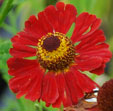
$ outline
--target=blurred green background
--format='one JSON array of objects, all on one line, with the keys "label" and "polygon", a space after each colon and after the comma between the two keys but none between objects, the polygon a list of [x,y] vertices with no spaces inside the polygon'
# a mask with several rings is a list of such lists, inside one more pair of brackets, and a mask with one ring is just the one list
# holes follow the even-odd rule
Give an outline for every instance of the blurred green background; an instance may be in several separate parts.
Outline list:
[{"label": "blurred green background", "polygon": [[[0,0],[0,79],[0,88],[1,86],[0,92],[1,90],[0,99],[0,111],[57,111],[57,109],[53,109],[52,107],[47,108],[45,107],[45,103],[41,102],[41,103],[36,102],[34,103],[28,100],[26,100],[22,98],[20,100],[16,100],[14,95],[8,90],[7,85],[8,81],[10,77],[7,72],[8,70],[6,63],[7,60],[10,56],[8,51],[11,46],[10,38],[14,36],[17,32],[21,31],[24,27],[24,22],[28,19],[30,15],[36,15],[46,7],[51,4],[54,5],[55,5],[56,2],[61,1],[65,2],[66,3],[70,3],[74,5],[77,9],[79,15],[82,12],[88,12],[92,14],[96,14],[96,16],[102,19],[102,23],[101,28],[103,29],[106,36],[106,40],[107,42],[110,46],[110,49],[113,53],[113,0]],[[95,76],[91,76],[91,78],[101,85],[107,80],[111,78],[113,78],[113,58],[107,65],[106,69],[105,70],[105,74],[99,77]],[[5,88],[4,92],[2,91],[4,86]],[[4,82],[5,86],[1,84]]]}]

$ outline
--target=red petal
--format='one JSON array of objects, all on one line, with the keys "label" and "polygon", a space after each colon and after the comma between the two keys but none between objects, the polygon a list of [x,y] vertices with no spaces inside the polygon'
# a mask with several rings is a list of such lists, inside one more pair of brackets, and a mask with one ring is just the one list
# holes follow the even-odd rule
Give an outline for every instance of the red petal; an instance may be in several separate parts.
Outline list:
[{"label": "red petal", "polygon": [[[63,17],[61,15],[60,17],[61,13],[59,14],[59,22],[60,26],[59,27],[59,31],[61,31],[63,33],[67,33],[72,24],[75,22],[77,12],[75,7],[73,5],[69,4],[68,4],[65,6],[65,10],[63,14],[62,13]],[[63,18],[64,16],[64,20]],[[61,19],[62,17],[62,21]]]},{"label": "red petal", "polygon": [[[79,15],[76,20],[76,25],[73,33],[71,39],[74,43],[83,39],[87,37],[97,30],[100,25],[101,21],[100,19],[97,19],[95,15],[91,15],[87,13],[83,13]],[[91,28],[88,32],[86,31],[90,28]]]},{"label": "red petal", "polygon": [[18,58],[10,58],[7,62],[9,70],[8,71],[9,74],[13,76],[25,75],[26,74],[27,75],[26,71],[27,72],[28,72],[34,68],[37,68],[39,65],[37,61],[38,60],[29,60]]},{"label": "red petal", "polygon": [[26,57],[36,56],[36,49],[34,48],[29,47],[21,44],[19,43],[13,43],[13,48],[10,49],[10,54],[15,57],[21,57],[19,58]]},{"label": "red petal", "polygon": [[75,47],[76,53],[79,53],[79,56],[75,58],[78,60],[85,60],[91,58],[89,57],[93,57],[97,56],[95,57],[101,57],[105,63],[105,61],[107,62],[109,61],[111,57],[111,53],[108,48],[109,48],[109,45],[105,43],[104,44],[105,39],[103,31],[99,30],[96,31],[92,34],[86,38],[85,39],[81,39],[83,40]]},{"label": "red petal", "polygon": [[103,62],[102,58],[98,57],[90,57],[89,59],[83,60],[79,61],[81,60],[76,61],[76,65],[77,63],[76,68],[82,71],[90,71],[95,69],[101,66],[102,62]]},{"label": "red petal", "polygon": [[[21,59],[12,58],[8,60],[8,67],[10,68],[10,72],[12,69],[12,73],[10,73],[16,76],[14,77],[11,79],[10,78],[9,85],[10,89],[15,93],[17,93],[17,98],[20,98],[22,95],[27,94],[26,98],[31,100],[33,101],[40,98],[41,94],[41,87],[42,79],[44,72],[43,73],[42,69],[40,69],[38,64],[36,65],[36,61],[33,61]],[[31,68],[29,67],[31,64],[32,66]],[[36,66],[32,65],[34,63]]]},{"label": "red petal", "polygon": [[54,104],[51,105],[54,107],[60,107],[62,102],[64,106],[65,107],[73,105],[72,104],[71,96],[70,95],[69,90],[66,83],[64,76],[62,73],[61,73],[57,75],[56,78],[58,89],[59,93],[59,97],[58,98]]},{"label": "red petal", "polygon": [[35,80],[34,78],[34,83],[31,87],[31,88],[27,93],[25,97],[26,99],[30,99],[30,100],[34,101],[38,99],[40,99],[42,92],[42,81],[44,76],[44,72],[43,74],[40,70],[36,72],[38,73],[37,74],[35,78],[37,79]]},{"label": "red petal", "polygon": [[61,11],[61,12],[65,10],[65,4],[62,2],[57,2],[56,5],[57,10]]},{"label": "red petal", "polygon": [[13,44],[13,48],[10,49],[10,53],[12,56],[19,57],[25,57],[36,56],[36,49],[29,46],[37,46],[38,40],[38,38],[36,38],[32,35],[30,34],[29,36],[29,33],[23,32],[19,32],[18,35],[14,36],[11,40],[13,42],[12,46]]},{"label": "red petal", "polygon": [[31,75],[27,75],[27,77],[25,74],[24,76],[21,76],[17,77],[19,78],[15,77],[9,80],[9,86],[11,90],[15,93],[18,93],[20,89],[23,85],[24,84],[27,82],[30,76]]},{"label": "red petal", "polygon": [[[15,85],[15,87],[17,87],[16,85],[20,86],[18,92],[17,92],[16,98],[18,98],[19,99],[22,96],[26,94],[29,92],[29,90],[31,90],[33,85],[34,86],[35,83],[36,83],[37,79],[36,75],[34,74],[32,75],[32,78],[31,75],[29,75],[29,73],[31,74],[31,73],[34,73],[33,70],[36,71],[34,68],[32,71],[30,70],[29,72],[27,72],[27,75],[29,75],[29,78],[26,80],[26,82],[23,83],[23,79],[26,79],[27,76],[25,75],[24,78],[22,78],[22,76],[18,76],[18,77],[17,76],[13,78],[17,78],[16,82],[18,83]],[[22,78],[22,82],[23,84],[19,84],[21,81],[20,80],[18,80],[18,78]],[[14,82],[13,82],[12,86],[14,86]],[[30,100],[34,101],[31,98]],[[40,89],[39,89],[40,90]]]},{"label": "red petal", "polygon": [[81,73],[75,69],[72,69],[73,72],[76,79],[76,81],[79,86],[82,90],[84,92],[90,92],[95,88],[97,87],[95,86],[99,86],[94,82],[87,76]]},{"label": "red petal", "polygon": [[[94,35],[95,35],[95,39],[93,36],[94,39],[91,40],[90,35],[88,39],[87,37],[85,41],[85,39],[81,41],[81,43],[77,46],[75,47],[76,53],[79,53],[79,56],[76,56],[75,61],[76,61],[78,65],[77,64],[78,69],[82,70],[83,71],[87,70],[93,73],[97,74],[101,75],[100,74],[104,73],[104,70],[106,62],[108,62],[112,56],[112,55],[108,48],[109,48],[109,45],[105,43],[103,43],[104,41],[105,40],[103,34],[102,36],[102,31],[97,30]],[[96,35],[99,34],[98,36]],[[100,61],[98,60],[101,59]],[[98,39],[99,38],[101,39]],[[90,69],[87,69],[88,68]]]},{"label": "red petal", "polygon": [[[65,80],[63,74],[59,74],[56,76],[56,80],[59,93],[59,97],[56,101],[52,106],[55,107],[59,107],[57,108],[61,107],[61,104],[63,100],[65,87]],[[62,85],[61,86],[61,84],[62,84]]]},{"label": "red petal", "polygon": [[81,41],[75,48],[77,50],[83,50],[83,51],[88,49],[89,48],[101,43],[102,43],[106,40],[105,39],[103,32],[104,31],[98,30],[96,31],[92,34],[86,38]]},{"label": "red petal", "polygon": [[94,56],[99,57],[101,57],[103,60],[104,61],[108,62],[112,56],[111,52],[109,51],[108,46],[106,43],[101,43],[103,44],[99,44],[94,46],[87,49],[83,49],[85,50],[83,51],[76,50],[77,53],[81,53],[80,54],[79,58],[78,56],[77,59],[82,59],[80,60],[84,59],[88,59],[90,57],[96,57]]},{"label": "red petal", "polygon": [[49,20],[50,24],[53,28],[54,30],[56,26],[57,28],[58,26],[58,19],[57,21],[58,16],[57,18],[58,12],[57,13],[56,8],[53,6],[51,5],[47,7],[44,12],[46,16],[47,19]]},{"label": "red petal", "polygon": [[43,87],[42,85],[43,88],[42,93],[42,97],[41,97],[43,101],[45,101],[47,103],[51,103],[51,104],[55,102],[59,96],[57,84],[55,79],[55,75],[52,73],[48,72],[45,76],[43,80]]},{"label": "red petal", "polygon": [[84,95],[81,88],[78,86],[77,81],[73,73],[72,72],[68,72],[64,74],[68,88],[69,88],[70,94],[73,104],[73,105],[76,104],[77,104],[79,98],[83,97]]},{"label": "red petal", "polygon": [[47,18],[44,12],[45,11],[41,12],[38,14],[38,26],[42,27],[43,31],[47,33],[45,34],[52,32],[53,32],[53,28],[51,24],[48,22],[50,22]]},{"label": "red petal", "polygon": [[38,40],[39,39],[34,38],[30,35],[25,33],[26,32],[19,32],[18,35],[15,36],[10,40],[14,43],[18,43],[24,45],[26,45],[37,46]]},{"label": "red petal", "polygon": [[34,35],[36,35],[36,37],[40,37],[40,38],[48,33],[49,32],[47,32],[43,29],[47,27],[42,27],[44,26],[39,23],[42,21],[40,21],[36,18],[37,17],[33,15],[29,17],[31,18],[27,19],[29,20],[25,22],[25,30],[24,28],[25,32],[28,32]]},{"label": "red petal", "polygon": [[88,46],[90,47],[84,49],[84,50],[81,49],[76,51],[79,53],[86,53],[90,51],[103,50],[107,49],[108,51],[109,45],[105,43],[99,43],[96,45],[91,46],[93,47]]},{"label": "red petal", "polygon": [[105,65],[106,64],[102,64],[100,67],[94,70],[90,71],[91,73],[98,74],[99,75],[104,73]]},{"label": "red petal", "polygon": [[74,6],[70,4],[68,4],[65,6],[63,2],[58,2],[56,5],[56,9],[54,6],[50,6],[45,9],[45,14],[48,19],[50,22],[50,23],[53,27],[56,32],[60,32],[66,34],[64,33],[68,33],[67,32],[71,26],[74,21],[75,23],[76,14],[77,14],[76,10]]}]

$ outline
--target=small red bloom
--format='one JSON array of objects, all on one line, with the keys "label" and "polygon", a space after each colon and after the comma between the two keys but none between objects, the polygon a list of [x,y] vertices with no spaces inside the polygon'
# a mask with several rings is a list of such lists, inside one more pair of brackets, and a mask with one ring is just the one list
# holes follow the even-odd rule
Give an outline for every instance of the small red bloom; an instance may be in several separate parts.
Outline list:
[{"label": "small red bloom", "polygon": [[[60,107],[61,103],[66,107],[77,103],[80,98],[83,97],[85,92],[89,92],[93,90],[98,85],[85,75],[81,71],[88,71],[99,75],[104,72],[105,64],[109,61],[111,57],[111,53],[108,49],[109,46],[105,43],[105,39],[104,34],[102,30],[98,29],[102,21],[95,16],[87,13],[83,13],[76,17],[77,13],[76,8],[70,4],[65,5],[64,3],[58,2],[55,7],[51,5],[49,6],[43,11],[38,14],[38,18],[34,15],[29,18],[25,23],[25,27],[24,31],[17,33],[11,40],[13,44],[13,48],[10,49],[10,53],[13,57],[8,60],[9,74],[14,77],[9,81],[9,86],[12,91],[17,94],[16,97],[19,98],[24,95],[26,99],[29,99],[33,101],[43,99],[48,107],[51,103],[53,107]],[[70,40],[66,35],[66,34],[74,22],[76,24]],[[30,57],[34,57],[34,59],[28,58]]]}]

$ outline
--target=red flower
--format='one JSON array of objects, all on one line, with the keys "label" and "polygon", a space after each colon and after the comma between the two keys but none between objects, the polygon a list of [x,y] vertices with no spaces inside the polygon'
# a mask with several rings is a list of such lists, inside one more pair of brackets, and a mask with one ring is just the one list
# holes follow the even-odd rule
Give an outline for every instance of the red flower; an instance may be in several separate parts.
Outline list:
[{"label": "red flower", "polygon": [[[10,53],[13,57],[8,60],[9,74],[14,77],[9,81],[9,86],[12,91],[17,94],[16,97],[19,98],[24,95],[26,99],[29,99],[33,101],[43,99],[48,107],[51,103],[53,107],[60,107],[61,103],[66,107],[77,103],[80,98],[83,97],[85,92],[89,92],[93,90],[98,85],[89,78],[81,72],[88,71],[94,73],[98,75],[102,74],[104,72],[105,64],[110,60],[111,54],[108,48],[109,46],[105,43],[105,38],[102,30],[98,29],[102,21],[95,16],[87,13],[83,13],[76,17],[77,13],[76,8],[70,4],[65,5],[64,3],[58,2],[55,7],[51,5],[49,6],[43,11],[38,14],[38,18],[34,15],[29,18],[25,23],[25,27],[24,31],[17,33],[11,40],[13,44],[13,48],[10,49]],[[70,40],[66,35],[66,34],[74,22],[76,24]]]}]

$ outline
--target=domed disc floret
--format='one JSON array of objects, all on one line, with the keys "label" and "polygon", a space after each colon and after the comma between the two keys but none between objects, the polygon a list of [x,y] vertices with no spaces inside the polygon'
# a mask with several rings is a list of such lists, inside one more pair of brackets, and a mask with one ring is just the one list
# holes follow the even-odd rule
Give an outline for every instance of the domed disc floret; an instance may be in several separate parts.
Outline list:
[{"label": "domed disc floret", "polygon": [[70,65],[73,64],[74,61],[75,51],[74,47],[70,39],[63,34],[61,33],[55,32],[57,33],[49,33],[45,36],[44,36],[39,40],[37,48],[37,52],[38,60],[40,64],[43,68],[48,70],[51,71],[55,72],[64,71],[68,69],[69,69]]}]

